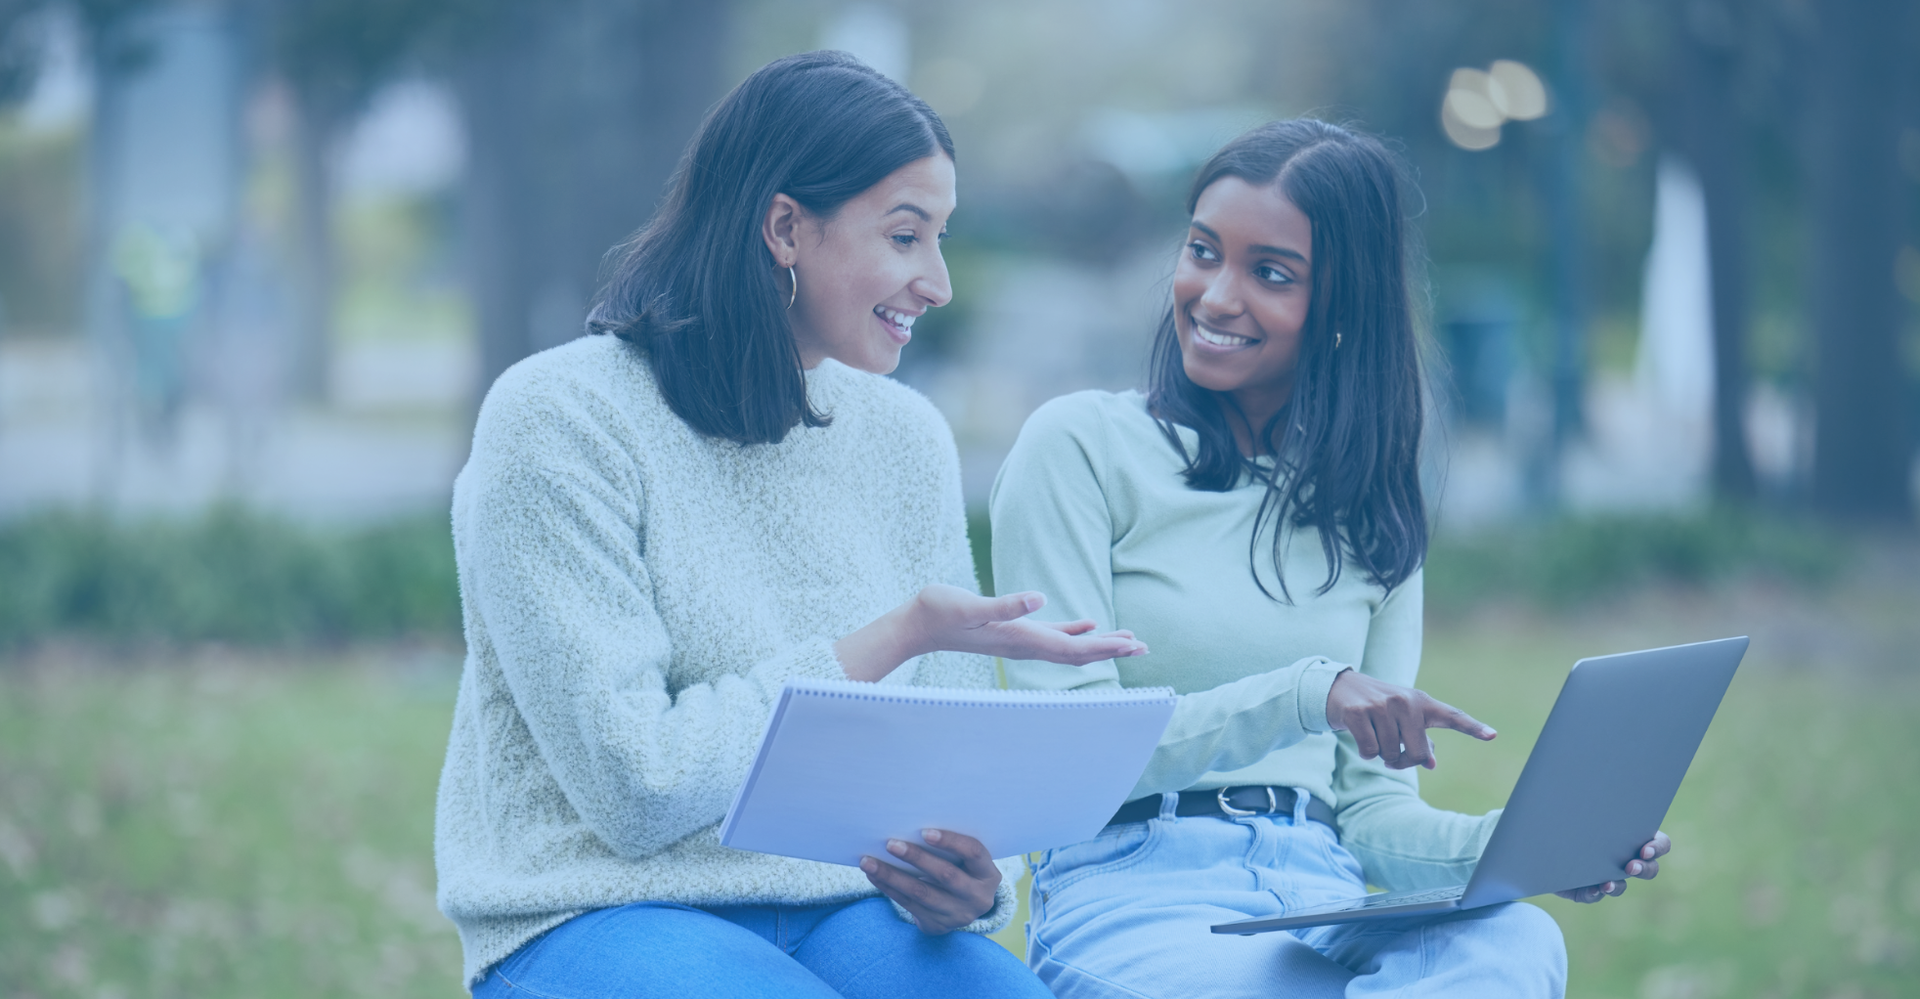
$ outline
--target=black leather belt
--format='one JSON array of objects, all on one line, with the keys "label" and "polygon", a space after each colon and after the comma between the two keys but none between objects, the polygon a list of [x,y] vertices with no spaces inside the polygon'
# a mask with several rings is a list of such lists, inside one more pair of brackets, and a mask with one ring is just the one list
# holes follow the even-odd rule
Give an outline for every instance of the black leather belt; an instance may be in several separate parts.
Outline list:
[{"label": "black leather belt", "polygon": [[[1174,814],[1181,817],[1202,816],[1233,817],[1270,814],[1292,814],[1297,794],[1289,787],[1252,785],[1222,788],[1210,793],[1204,790],[1180,793]],[[1115,813],[1108,825],[1147,821],[1160,815],[1163,795],[1152,795],[1127,802]],[[1328,805],[1316,798],[1310,798],[1305,812],[1309,819],[1333,826],[1335,816]]]}]

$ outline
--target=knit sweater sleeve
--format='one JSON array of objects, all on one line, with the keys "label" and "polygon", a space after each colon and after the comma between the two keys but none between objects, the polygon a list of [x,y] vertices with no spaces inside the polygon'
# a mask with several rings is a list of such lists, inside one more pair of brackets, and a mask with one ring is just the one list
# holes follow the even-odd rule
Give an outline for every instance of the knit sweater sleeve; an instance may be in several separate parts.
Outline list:
[{"label": "knit sweater sleeve", "polygon": [[648,498],[641,469],[614,429],[637,436],[621,406],[566,378],[513,373],[498,382],[479,416],[472,458],[456,493],[454,529],[467,627],[485,629],[516,710],[571,807],[617,855],[641,859],[720,819],[746,773],[782,682],[791,677],[842,678],[829,635],[803,641],[737,674],[670,692],[664,678],[673,655],[697,655],[699,650],[676,650],[659,614],[644,549],[642,513]]},{"label": "knit sweater sleeve", "polygon": [[[995,582],[1005,592],[1033,589],[1046,593],[1049,602],[1038,615],[1053,620],[1092,619],[1100,629],[1116,628],[1111,552],[1117,526],[1109,498],[1140,455],[1116,452],[1107,442],[1107,422],[1093,393],[1058,398],[1039,409],[1023,428],[998,477],[991,499]],[[1346,667],[1318,655],[1213,688],[1180,695],[1169,724],[1130,797],[1187,789],[1205,773],[1242,768],[1327,727],[1326,702],[1334,677]],[[1041,662],[1007,662],[1010,686],[1049,689],[1111,689],[1121,687],[1118,668],[1110,660],[1078,668]]]}]

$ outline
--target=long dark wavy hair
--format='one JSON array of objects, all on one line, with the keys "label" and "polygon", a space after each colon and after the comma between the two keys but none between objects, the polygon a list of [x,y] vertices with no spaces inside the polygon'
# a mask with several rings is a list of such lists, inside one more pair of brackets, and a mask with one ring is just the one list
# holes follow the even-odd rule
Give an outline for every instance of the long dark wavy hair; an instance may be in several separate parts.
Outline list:
[{"label": "long dark wavy hair", "polygon": [[618,261],[589,314],[588,332],[618,336],[642,347],[671,410],[704,435],[746,443],[780,442],[794,426],[824,427],[830,420],[808,402],[801,360],[786,310],[791,292],[761,237],[762,222],[775,194],[786,193],[817,218],[830,219],[844,204],[908,163],[939,153],[953,157],[953,142],[938,114],[902,86],[843,52],[819,51],[781,58],[753,73],[709,112],[683,156],[658,213],[633,238],[610,252]]},{"label": "long dark wavy hair", "polygon": [[[1287,524],[1317,529],[1329,573],[1317,592],[1331,590],[1349,559],[1373,583],[1391,590],[1409,578],[1424,561],[1429,533],[1417,462],[1423,415],[1420,362],[1408,280],[1410,236],[1403,208],[1401,175],[1394,156],[1372,136],[1315,119],[1272,122],[1239,136],[1211,157],[1198,172],[1187,201],[1190,215],[1207,187],[1227,176],[1257,186],[1275,185],[1311,221],[1311,302],[1305,319],[1290,401],[1256,433],[1257,450],[1273,456],[1271,467],[1242,456],[1228,421],[1229,400],[1187,378],[1171,304],[1156,333],[1149,375],[1149,407],[1185,463],[1184,478],[1193,489],[1228,492],[1248,477],[1267,486],[1249,542],[1249,570],[1269,598],[1290,600],[1283,568]],[[1271,534],[1271,556],[1282,597],[1268,590],[1255,559],[1263,534]],[[1198,436],[1197,451],[1190,454],[1174,425],[1190,427]]]}]

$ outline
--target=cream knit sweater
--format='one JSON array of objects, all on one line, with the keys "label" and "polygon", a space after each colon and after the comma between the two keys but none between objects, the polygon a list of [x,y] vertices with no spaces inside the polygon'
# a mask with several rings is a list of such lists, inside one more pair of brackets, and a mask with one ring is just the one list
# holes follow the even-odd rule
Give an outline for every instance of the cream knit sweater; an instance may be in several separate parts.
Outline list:
[{"label": "cream knit sweater", "polygon": [[[844,678],[832,644],[934,582],[977,588],[968,548],[954,444],[942,416],[921,396],[896,382],[827,361],[808,375],[809,398],[834,421],[828,428],[793,430],[781,444],[743,445],[701,437],[669,410],[638,350],[612,337],[585,337],[522,361],[499,378],[481,407],[470,460],[456,481],[452,516],[468,650],[436,810],[437,901],[461,935],[469,984],[530,939],[581,912],[645,900],[701,905],[825,903],[878,894],[857,869],[732,850],[717,843],[717,828],[750,764],[782,682],[791,677]],[[994,686],[994,664],[986,657],[940,652],[906,663],[884,682],[963,687]],[[994,909],[967,929],[988,933],[1010,920],[1020,860],[1012,859]],[[965,747],[902,745],[901,753],[957,752]]]}]

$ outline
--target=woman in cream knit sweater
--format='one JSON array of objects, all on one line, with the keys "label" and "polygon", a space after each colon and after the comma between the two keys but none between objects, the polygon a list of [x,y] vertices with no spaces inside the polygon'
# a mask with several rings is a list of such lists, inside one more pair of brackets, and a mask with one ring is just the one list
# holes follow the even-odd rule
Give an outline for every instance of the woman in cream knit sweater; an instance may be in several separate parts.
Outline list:
[{"label": "woman in cream knit sweater", "polygon": [[[773,62],[742,83],[704,122],[658,216],[629,246],[589,325],[597,333],[521,362],[498,379],[482,405],[471,458],[456,483],[453,514],[468,651],[439,798],[435,836],[440,905],[462,934],[466,979],[477,996],[1046,995],[1018,961],[980,935],[1009,921],[1016,861],[997,867],[984,845],[959,834],[928,834],[957,864],[905,842],[889,847],[920,870],[918,879],[872,860],[861,870],[722,848],[715,831],[748,767],[783,680],[810,676],[975,688],[993,685],[992,654],[1079,664],[1145,651],[1126,633],[1092,635],[1090,623],[1034,624],[1039,594],[980,598],[973,578],[951,433],[927,400],[887,378],[918,316],[951,297],[937,242],[954,204],[952,145],[936,114],[902,88],[845,55],[819,52]],[[965,747],[901,747],[901,751],[965,752]]]}]

